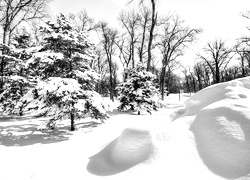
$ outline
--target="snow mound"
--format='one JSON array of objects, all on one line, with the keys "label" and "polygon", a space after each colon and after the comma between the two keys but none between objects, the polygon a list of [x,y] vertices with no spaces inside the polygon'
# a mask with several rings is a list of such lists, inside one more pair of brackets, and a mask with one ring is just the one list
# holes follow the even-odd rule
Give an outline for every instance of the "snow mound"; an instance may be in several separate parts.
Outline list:
[{"label": "snow mound", "polygon": [[175,119],[179,118],[180,115],[185,116],[194,115],[203,108],[213,103],[221,100],[230,99],[236,99],[234,100],[241,99],[246,99],[250,97],[250,77],[245,77],[247,78],[243,78],[223,83],[213,85],[206,88],[200,91],[195,94],[185,102],[185,109],[183,109],[176,113],[176,116],[173,118]]},{"label": "snow mound", "polygon": [[119,137],[114,140],[100,152],[90,158],[90,160],[87,166],[87,169],[90,173],[101,176],[106,176],[116,174],[126,170],[138,164],[147,160],[153,152],[153,148],[152,137],[149,130],[146,130],[134,128],[126,128]]},{"label": "snow mound", "polygon": [[194,135],[196,148],[202,161],[210,171],[224,178],[231,179],[250,177],[250,97],[250,77],[239,79],[228,82],[214,85],[198,92],[185,102],[185,108],[178,111],[174,116],[173,120],[181,120],[193,117],[190,123],[190,130]]},{"label": "snow mound", "polygon": [[246,101],[236,103],[231,100],[226,102],[219,102],[205,108],[198,112],[196,117],[190,128],[190,130],[194,133],[197,147],[200,156],[207,167],[215,173],[226,178],[236,178],[247,175],[250,171],[250,109]]}]

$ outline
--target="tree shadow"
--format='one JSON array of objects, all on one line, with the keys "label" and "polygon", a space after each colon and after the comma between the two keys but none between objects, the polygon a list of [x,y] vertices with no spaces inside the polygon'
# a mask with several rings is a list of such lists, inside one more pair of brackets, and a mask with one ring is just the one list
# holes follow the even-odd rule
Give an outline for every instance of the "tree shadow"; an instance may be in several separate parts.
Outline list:
[{"label": "tree shadow", "polygon": [[9,116],[5,115],[7,116],[3,115],[0,115],[0,122],[10,122],[21,121],[30,119],[33,117],[25,116]]},{"label": "tree shadow", "polygon": [[88,132],[92,131],[92,129],[93,129],[103,124],[104,123],[91,121],[89,122],[79,122],[76,124],[76,128],[77,130],[80,129],[86,129],[90,130],[85,132]]},{"label": "tree shadow", "polygon": [[184,108],[185,106],[181,104],[167,104],[165,109],[173,109],[180,108]]},{"label": "tree shadow", "polygon": [[152,110],[151,113],[151,114],[145,110],[141,111],[140,110],[140,114],[138,114],[138,111],[126,110],[125,111],[115,110],[109,112],[109,115],[113,116],[122,115],[130,115],[137,116],[152,115],[156,113],[154,112],[157,112],[161,109],[163,108],[159,108],[159,109],[155,111],[156,110]]},{"label": "tree shadow", "polygon": [[55,143],[63,141],[70,139],[69,138],[72,134],[68,129],[64,128],[57,129],[53,130],[48,129],[42,130],[38,130],[39,125],[29,124],[22,124],[20,125],[0,126],[0,145],[9,146],[24,146],[38,144],[46,144]]},{"label": "tree shadow", "polygon": [[102,125],[102,123],[95,122],[91,121],[93,122],[85,122],[79,123],[77,124],[78,128],[94,128],[100,126],[98,125]]},{"label": "tree shadow", "polygon": [[109,111],[109,113],[111,116],[124,115],[138,115],[137,112],[131,111],[132,110],[121,111],[116,109],[112,111]]}]

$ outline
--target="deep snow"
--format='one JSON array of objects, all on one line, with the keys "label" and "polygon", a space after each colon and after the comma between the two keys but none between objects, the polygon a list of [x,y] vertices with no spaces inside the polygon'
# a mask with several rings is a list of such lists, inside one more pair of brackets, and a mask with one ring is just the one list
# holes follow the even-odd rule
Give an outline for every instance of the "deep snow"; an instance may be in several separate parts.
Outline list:
[{"label": "deep snow", "polygon": [[[72,179],[76,180],[85,179],[165,179],[177,180],[182,179],[250,179],[250,77],[211,86],[191,96],[186,102],[182,103],[187,97],[182,95],[180,102],[177,95],[171,95],[166,98],[167,107],[159,110],[151,115],[145,114],[139,116],[133,113],[113,111],[109,120],[103,125],[93,128],[98,122],[78,122],[78,126],[86,127],[70,133],[64,123],[55,131],[45,130],[36,130],[45,119],[37,119],[6,117],[0,118],[0,180],[25,180],[30,179],[37,180]],[[112,104],[111,109],[118,105]]]}]

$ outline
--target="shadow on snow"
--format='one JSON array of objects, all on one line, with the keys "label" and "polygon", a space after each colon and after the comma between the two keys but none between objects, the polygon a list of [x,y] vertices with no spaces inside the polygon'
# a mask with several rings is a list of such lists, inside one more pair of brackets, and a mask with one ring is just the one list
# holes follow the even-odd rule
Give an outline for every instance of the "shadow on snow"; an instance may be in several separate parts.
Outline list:
[{"label": "shadow on snow", "polygon": [[0,122],[11,122],[20,121],[27,120],[31,118],[33,117],[25,116],[9,116],[5,115],[7,116],[3,115],[0,115]]},{"label": "shadow on snow", "polygon": [[[0,116],[0,123],[2,122],[3,123],[7,121],[8,125],[0,125],[0,145],[9,146],[24,146],[36,144],[47,144],[60,142],[65,141],[69,139],[73,132],[71,131],[70,130],[70,126],[65,126],[65,125],[57,127],[54,129],[39,129],[40,126],[41,128],[41,124],[44,124],[44,119],[46,122],[46,118],[42,118],[36,121],[40,121],[39,123],[35,124],[30,121],[32,123],[28,123],[22,122],[26,120],[33,119],[32,117],[8,116]],[[87,122],[75,121],[76,129],[86,129],[90,130],[102,124],[103,123],[93,122],[94,121]],[[14,122],[20,122],[22,123],[20,124],[14,124]]]},{"label": "shadow on snow", "polygon": [[60,129],[50,130],[49,129],[43,130],[37,130],[38,126],[33,124],[23,124],[19,125],[1,126],[0,127],[0,145],[9,146],[24,146],[36,144],[46,144],[59,142],[63,141],[68,140],[71,134],[68,130],[64,129]]}]

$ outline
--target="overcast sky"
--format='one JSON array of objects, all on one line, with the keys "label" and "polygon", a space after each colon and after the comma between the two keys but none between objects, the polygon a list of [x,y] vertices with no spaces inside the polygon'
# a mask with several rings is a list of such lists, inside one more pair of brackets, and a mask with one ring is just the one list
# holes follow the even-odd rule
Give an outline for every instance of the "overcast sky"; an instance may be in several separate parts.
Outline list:
[{"label": "overcast sky", "polygon": [[[195,56],[201,47],[207,42],[213,41],[217,38],[224,40],[229,44],[233,44],[237,38],[238,38],[249,33],[246,28],[248,24],[250,27],[250,21],[240,16],[241,11],[242,12],[250,11],[250,0],[157,0],[157,9],[161,15],[169,14],[169,12],[176,13],[181,17],[190,28],[201,28],[205,31],[199,36],[199,41],[189,50],[185,57],[183,57],[184,64],[188,64],[194,61]],[[93,17],[96,21],[100,20],[104,20],[108,21],[110,25],[114,27],[118,26],[118,22],[117,18],[122,9],[127,9],[135,7],[137,3],[127,5],[128,0],[53,0],[50,5],[52,13],[56,14],[60,12],[64,13],[75,12],[75,13],[85,9],[91,17]],[[140,0],[133,0],[138,2]]]}]

